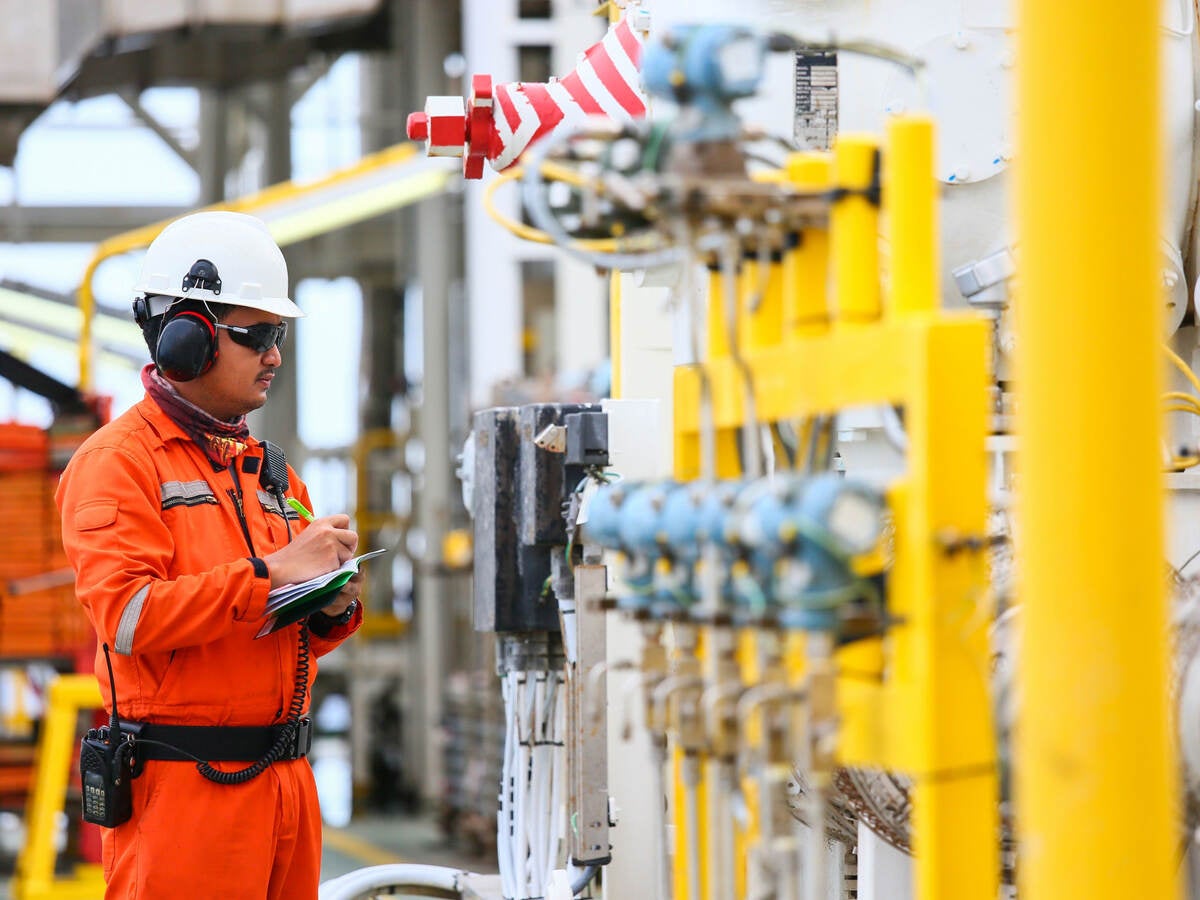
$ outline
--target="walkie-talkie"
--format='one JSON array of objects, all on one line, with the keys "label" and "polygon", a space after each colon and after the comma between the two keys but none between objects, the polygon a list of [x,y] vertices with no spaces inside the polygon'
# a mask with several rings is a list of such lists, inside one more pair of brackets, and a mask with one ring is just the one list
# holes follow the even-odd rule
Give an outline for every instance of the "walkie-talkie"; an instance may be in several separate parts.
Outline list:
[{"label": "walkie-talkie", "polygon": [[265,489],[273,493],[284,494],[289,488],[289,479],[285,454],[279,446],[269,441],[260,441],[263,452],[263,460],[260,472],[260,482]]},{"label": "walkie-talkie", "polygon": [[109,725],[89,730],[81,741],[80,768],[83,797],[82,819],[86,822],[110,828],[115,827],[129,820],[132,815],[132,769],[134,742],[132,735],[122,733],[117,707],[117,696],[108,645],[104,643],[103,649],[110,678],[113,706]]},{"label": "walkie-talkie", "polygon": [[280,513],[283,517],[290,541],[292,536],[288,516],[289,510],[285,503],[285,494],[290,487],[286,457],[282,449],[278,445],[266,440],[260,442],[263,452],[263,459],[259,478],[261,486],[276,498]]}]

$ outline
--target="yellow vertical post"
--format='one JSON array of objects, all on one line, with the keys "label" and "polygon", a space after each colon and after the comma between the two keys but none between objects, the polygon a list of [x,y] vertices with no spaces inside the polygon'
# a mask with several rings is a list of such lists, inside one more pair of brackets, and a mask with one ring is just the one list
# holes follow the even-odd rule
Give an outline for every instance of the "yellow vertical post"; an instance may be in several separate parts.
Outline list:
[{"label": "yellow vertical post", "polygon": [[878,250],[879,204],[878,191],[879,157],[877,140],[870,136],[850,134],[839,137],[834,149],[833,187],[842,194],[834,201],[830,216],[836,318],[842,323],[863,323],[878,320],[880,313],[880,298]]},{"label": "yellow vertical post", "polygon": [[931,118],[921,115],[906,115],[893,118],[887,128],[886,187],[887,228],[891,253],[891,284],[888,312],[901,314],[934,310],[938,306],[939,288],[939,268],[936,183],[934,175],[934,125]]},{"label": "yellow vertical post", "polygon": [[887,746],[913,777],[913,838],[917,900],[991,900],[997,896],[999,872],[998,767],[989,691],[987,630],[992,612],[988,599],[984,554],[952,543],[959,539],[980,540],[987,528],[986,457],[988,328],[983,319],[940,322],[922,333],[925,349],[919,390],[907,400],[906,415],[909,443],[907,484],[890,492],[896,524],[895,559],[889,583],[889,612],[900,623],[888,632],[897,705],[905,714],[903,729],[890,729]]},{"label": "yellow vertical post", "polygon": [[1019,893],[1026,899],[1177,897],[1172,848],[1178,834],[1177,760],[1168,727],[1168,660],[1160,442],[1160,305],[1157,270],[1162,174],[1160,120],[1159,3],[1096,3],[1091,0],[1021,0],[1017,105],[1020,115],[1016,193],[1022,276],[1015,306],[1020,482],[1017,510],[1020,559],[1021,638],[1017,674],[1021,704],[1016,743],[1016,780],[1021,848]]},{"label": "yellow vertical post", "polygon": [[[802,229],[795,237],[794,244],[786,249],[783,262],[783,326],[785,339],[801,337],[826,331],[830,320],[828,279],[829,265],[829,234],[825,229],[811,227]],[[786,164],[787,180],[800,190],[819,191],[828,189],[831,175],[831,157],[822,153],[797,153],[790,156]]]}]

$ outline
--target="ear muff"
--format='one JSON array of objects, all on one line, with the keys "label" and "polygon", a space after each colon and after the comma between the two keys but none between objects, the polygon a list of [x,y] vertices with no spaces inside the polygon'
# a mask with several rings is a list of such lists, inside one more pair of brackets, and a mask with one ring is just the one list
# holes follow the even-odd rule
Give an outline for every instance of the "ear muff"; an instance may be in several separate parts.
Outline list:
[{"label": "ear muff", "polygon": [[[180,382],[193,380],[208,371],[217,357],[216,321],[203,302],[182,301],[173,305],[162,316],[152,357],[160,373],[172,381]],[[147,333],[147,327],[143,325],[143,334]]]}]

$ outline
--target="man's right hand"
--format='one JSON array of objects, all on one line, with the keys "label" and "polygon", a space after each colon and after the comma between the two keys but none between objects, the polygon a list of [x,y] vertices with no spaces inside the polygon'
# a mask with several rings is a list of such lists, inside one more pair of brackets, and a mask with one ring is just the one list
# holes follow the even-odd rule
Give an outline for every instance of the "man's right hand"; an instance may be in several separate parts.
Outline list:
[{"label": "man's right hand", "polygon": [[314,519],[292,542],[263,559],[269,570],[271,587],[275,588],[285,584],[298,583],[334,570],[353,557],[358,541],[358,535],[349,529],[350,518],[345,513]]}]

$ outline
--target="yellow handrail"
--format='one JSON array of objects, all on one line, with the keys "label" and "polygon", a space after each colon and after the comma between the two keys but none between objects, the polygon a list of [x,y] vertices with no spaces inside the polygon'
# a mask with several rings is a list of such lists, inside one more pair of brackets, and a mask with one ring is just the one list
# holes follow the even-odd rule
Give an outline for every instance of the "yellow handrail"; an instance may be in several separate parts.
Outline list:
[{"label": "yellow handrail", "polygon": [[94,675],[61,675],[51,685],[38,750],[32,792],[28,801],[26,818],[27,838],[17,861],[16,872],[12,887],[14,900],[97,900],[104,895],[104,884],[100,868],[95,865],[79,865],[71,876],[55,878],[54,834],[58,815],[63,811],[70,766],[78,738],[78,719],[80,711],[98,708],[103,704]]},{"label": "yellow handrail", "polygon": [[[241,198],[204,207],[208,210],[229,210],[260,215],[274,205],[281,205],[339,187],[391,165],[415,160],[417,152],[415,144],[402,143],[365,156],[356,163],[312,182],[289,181],[270,186]],[[95,310],[93,280],[98,267],[109,258],[148,246],[172,220],[165,220],[113,236],[99,243],[87,264],[77,292],[81,318],[79,350],[79,382],[81,389],[90,390],[93,384],[92,345],[92,327]],[[396,205],[403,205],[441,189],[452,178],[450,170],[435,169],[418,176],[424,179],[418,190],[398,197]],[[281,246],[307,235],[290,233],[274,235]],[[332,228],[341,227],[356,218],[334,218]],[[375,214],[372,207],[365,214]]]}]

